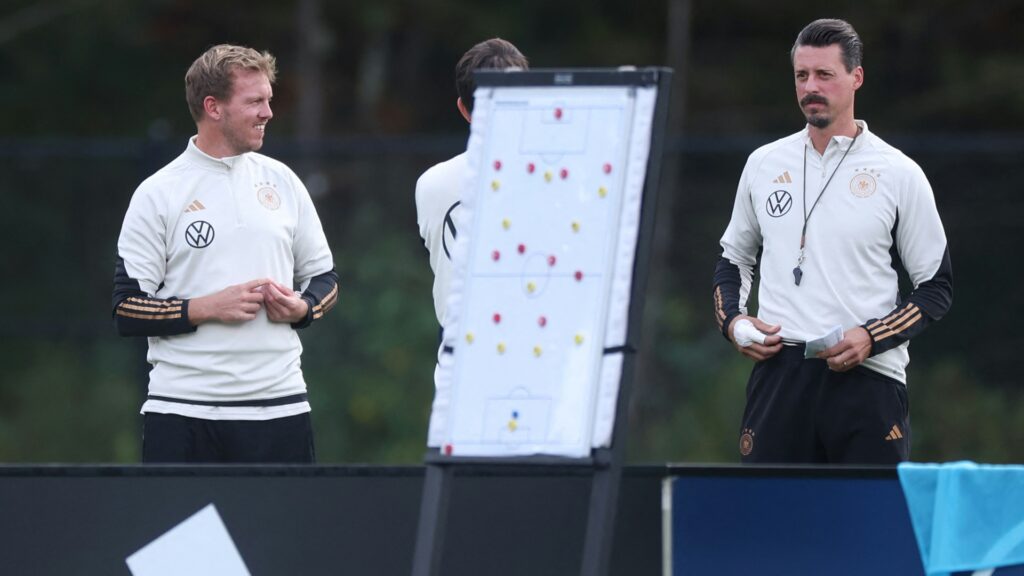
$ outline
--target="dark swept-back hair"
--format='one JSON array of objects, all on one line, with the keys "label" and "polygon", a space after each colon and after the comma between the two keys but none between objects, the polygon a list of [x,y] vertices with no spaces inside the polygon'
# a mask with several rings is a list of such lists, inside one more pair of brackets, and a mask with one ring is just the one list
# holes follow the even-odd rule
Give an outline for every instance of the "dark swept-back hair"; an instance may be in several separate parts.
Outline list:
[{"label": "dark swept-back hair", "polygon": [[474,71],[482,69],[506,69],[513,68],[528,69],[528,60],[513,44],[500,38],[492,38],[476,44],[461,57],[456,66],[456,86],[457,92],[467,110],[472,111],[473,105],[473,94],[476,88],[473,75]]},{"label": "dark swept-back hair", "polygon": [[863,47],[861,39],[850,23],[840,19],[818,19],[806,26],[799,34],[791,50],[791,63],[794,58],[796,49],[801,46],[824,47],[836,44],[840,46],[843,61],[847,72],[851,72],[858,66],[862,65]]}]

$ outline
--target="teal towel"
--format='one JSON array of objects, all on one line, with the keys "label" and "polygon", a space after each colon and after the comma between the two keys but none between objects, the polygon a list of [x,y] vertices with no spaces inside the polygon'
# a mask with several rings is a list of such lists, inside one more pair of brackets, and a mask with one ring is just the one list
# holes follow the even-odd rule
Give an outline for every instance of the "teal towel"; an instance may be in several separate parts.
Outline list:
[{"label": "teal towel", "polygon": [[945,575],[959,571],[977,570],[1024,564],[1024,466],[979,465],[972,462],[955,462],[947,464],[899,464],[898,471],[926,575]]}]

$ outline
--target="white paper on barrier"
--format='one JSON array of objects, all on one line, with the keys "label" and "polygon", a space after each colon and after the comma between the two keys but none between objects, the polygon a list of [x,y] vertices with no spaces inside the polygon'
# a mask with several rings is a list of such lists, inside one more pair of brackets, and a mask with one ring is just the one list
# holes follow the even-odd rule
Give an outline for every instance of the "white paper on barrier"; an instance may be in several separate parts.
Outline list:
[{"label": "white paper on barrier", "polygon": [[199,511],[127,558],[126,563],[133,576],[178,576],[184,574],[191,576],[250,576],[249,572],[214,505],[210,504]]},{"label": "white paper on barrier", "polygon": [[574,457],[588,456],[592,447],[609,445],[622,366],[622,353],[604,355],[604,348],[624,345],[656,88],[616,87],[584,87],[478,88],[467,154],[470,168],[464,185],[458,235],[453,251],[453,273],[447,309],[445,343],[455,352],[440,354],[428,444],[455,456],[514,456],[544,454]]}]

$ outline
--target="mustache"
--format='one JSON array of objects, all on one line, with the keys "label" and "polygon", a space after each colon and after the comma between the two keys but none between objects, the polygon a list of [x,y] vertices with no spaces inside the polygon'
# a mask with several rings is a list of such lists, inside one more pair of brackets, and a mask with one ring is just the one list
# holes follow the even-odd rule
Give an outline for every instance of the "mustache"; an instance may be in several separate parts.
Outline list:
[{"label": "mustache", "polygon": [[811,104],[818,104],[827,105],[828,103],[827,99],[822,96],[814,94],[809,94],[802,98],[799,105],[804,106]]}]

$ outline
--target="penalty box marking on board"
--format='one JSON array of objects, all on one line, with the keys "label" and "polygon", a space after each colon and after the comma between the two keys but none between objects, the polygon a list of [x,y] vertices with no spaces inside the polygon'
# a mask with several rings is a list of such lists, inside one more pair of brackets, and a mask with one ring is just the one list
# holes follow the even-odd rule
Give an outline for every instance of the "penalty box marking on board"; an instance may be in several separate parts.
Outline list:
[{"label": "penalty box marking on board", "polygon": [[[522,118],[523,126],[519,150],[521,155],[536,154],[547,164],[557,163],[565,154],[578,155],[586,152],[590,120],[590,108],[576,109],[566,108],[553,105],[547,106],[532,107],[526,110]],[[556,111],[564,110],[560,119],[555,118]]]},{"label": "penalty box marking on board", "polygon": [[547,164],[557,163],[564,155],[580,155],[586,153],[591,134],[592,114],[596,111],[609,110],[620,112],[625,108],[617,105],[605,106],[593,105],[573,107],[560,104],[556,102],[549,105],[535,106],[523,109],[519,108],[504,108],[501,112],[521,112],[523,116],[522,138],[518,151],[521,155],[536,154]]},{"label": "penalty box marking on board", "polygon": [[485,413],[481,423],[481,437],[484,442],[494,442],[504,444],[519,444],[527,442],[542,441],[546,436],[552,401],[550,397],[531,395],[525,388],[516,388],[509,395],[487,398],[485,406]]}]

